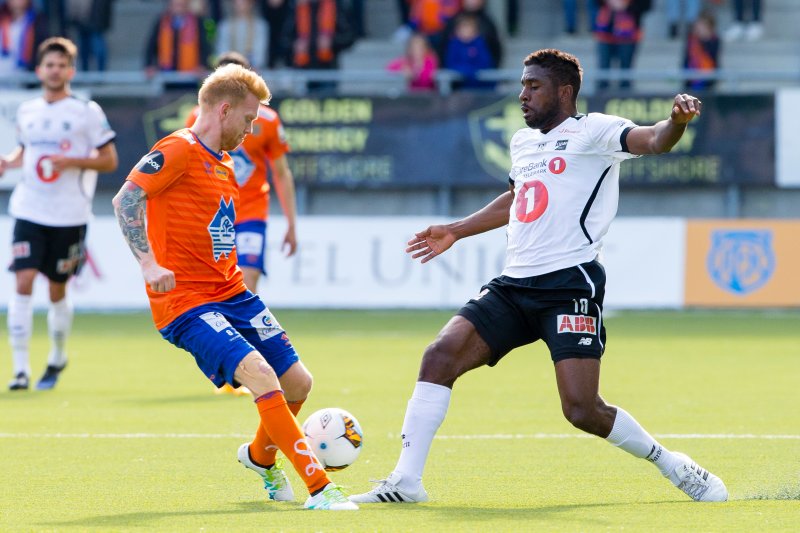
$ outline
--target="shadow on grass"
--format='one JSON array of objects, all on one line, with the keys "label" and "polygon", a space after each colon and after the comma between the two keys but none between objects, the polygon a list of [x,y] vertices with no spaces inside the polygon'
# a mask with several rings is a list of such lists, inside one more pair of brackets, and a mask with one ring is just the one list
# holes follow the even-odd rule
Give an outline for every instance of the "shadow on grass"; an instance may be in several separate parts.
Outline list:
[{"label": "shadow on grass", "polygon": [[40,522],[36,526],[53,528],[66,527],[126,528],[141,527],[157,527],[156,522],[165,519],[197,516],[220,516],[229,515],[233,517],[245,514],[268,513],[276,513],[301,510],[296,506],[271,506],[259,501],[236,503],[225,509],[208,509],[204,510],[196,509],[177,511],[154,511],[132,512],[84,517],[71,520]]},{"label": "shadow on grass", "polygon": [[113,403],[129,405],[159,405],[180,404],[207,403],[225,401],[229,401],[234,398],[238,398],[231,395],[218,395],[214,394],[212,389],[209,389],[208,393],[189,394],[185,395],[159,396],[151,396],[139,398],[129,398],[117,400]]}]

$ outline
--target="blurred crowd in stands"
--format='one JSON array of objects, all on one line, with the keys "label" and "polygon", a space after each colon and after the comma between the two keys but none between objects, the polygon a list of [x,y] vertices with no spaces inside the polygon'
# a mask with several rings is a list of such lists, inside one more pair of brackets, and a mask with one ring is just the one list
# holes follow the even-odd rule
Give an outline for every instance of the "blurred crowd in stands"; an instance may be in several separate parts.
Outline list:
[{"label": "blurred crowd in stands", "polygon": [[[340,53],[365,36],[405,42],[405,53],[389,63],[386,69],[404,74],[410,91],[427,91],[436,89],[435,72],[445,68],[460,75],[456,87],[471,89],[493,88],[493,82],[481,79],[477,72],[501,67],[503,56],[503,36],[523,38],[518,27],[520,0],[502,0],[507,16],[501,31],[486,6],[487,0],[396,0],[400,17],[395,35],[370,35],[364,19],[369,0],[165,0],[163,11],[143,34],[140,47],[132,45],[131,50],[144,50],[143,66],[149,77],[161,71],[191,72],[202,75],[214,66],[214,57],[224,51],[237,51],[246,56],[255,68],[338,69]],[[107,70],[108,63],[106,36],[113,23],[125,23],[113,20],[113,0],[1,0],[0,11],[0,74],[34,69],[34,52],[41,41],[54,34],[72,37],[80,48],[80,70]],[[683,68],[707,72],[719,68],[720,40],[759,40],[763,33],[761,0],[665,0],[668,39],[685,39]],[[652,7],[653,0],[563,0],[563,16],[564,34],[595,37],[599,69],[632,69],[638,45],[643,38],[642,18]],[[730,8],[735,22],[719,36],[716,27],[715,12]],[[709,79],[686,82],[692,90],[705,89],[714,84]],[[609,81],[600,81],[598,89],[609,89]],[[625,79],[618,84],[622,90],[631,86]],[[320,88],[331,86],[320,81]]]}]

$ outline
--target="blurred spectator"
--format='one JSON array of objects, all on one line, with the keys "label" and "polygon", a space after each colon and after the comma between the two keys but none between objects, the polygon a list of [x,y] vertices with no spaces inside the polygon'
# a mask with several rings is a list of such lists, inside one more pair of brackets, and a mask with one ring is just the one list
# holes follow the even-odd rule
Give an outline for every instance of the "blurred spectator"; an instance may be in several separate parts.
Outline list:
[{"label": "blurred spectator", "polygon": [[67,0],[67,13],[69,22],[78,32],[78,47],[80,59],[80,68],[85,71],[90,70],[91,57],[95,58],[97,71],[106,71],[107,59],[107,47],[104,33],[111,27],[112,5],[112,0]]},{"label": "blurred spectator", "polygon": [[[598,55],[600,68],[606,70],[612,67],[612,63],[616,63],[619,69],[628,70],[632,68],[637,45],[641,38],[641,17],[651,6],[651,0],[603,0],[599,8],[595,24],[595,38],[598,44]],[[622,80],[619,87],[628,90],[631,86],[631,80]],[[600,80],[597,88],[601,90],[608,88],[609,84],[607,80]]]},{"label": "blurred spectator", "polygon": [[267,62],[269,68],[275,68],[282,62],[286,55],[283,40],[283,34],[289,12],[289,2],[286,0],[260,0],[261,11],[268,24],[269,31],[268,35]]},{"label": "blurred spectator", "polygon": [[[563,0],[563,9],[565,20],[565,30],[567,34],[574,35],[578,33],[579,4],[579,0]],[[598,4],[597,0],[583,0],[585,4],[587,17],[588,27],[590,32],[594,30],[594,23],[598,9]]]},{"label": "blurred spectator", "polygon": [[[694,22],[687,37],[684,64],[684,68],[704,72],[715,71],[719,66],[719,60],[720,42],[716,30],[716,22],[712,13],[708,11],[703,11]],[[685,89],[693,91],[710,89],[714,84],[716,80],[687,80]]]},{"label": "blurred spectator", "polygon": [[190,72],[200,75],[206,70],[210,54],[210,48],[202,18],[190,12],[190,0],[170,0],[168,7],[159,17],[152,28],[146,49],[145,62],[145,68],[148,76],[154,75],[157,71]]},{"label": "blurred spectator", "polygon": [[[290,43],[287,64],[293,68],[308,69],[337,69],[339,65],[339,54],[354,43],[355,36],[349,23],[349,14],[340,0],[296,0],[290,15],[286,20],[285,43]],[[318,82],[309,85],[309,89],[333,89],[337,84],[329,82]]]},{"label": "blurred spectator", "polygon": [[406,45],[406,51],[404,55],[390,62],[387,67],[388,71],[403,72],[408,82],[408,88],[413,91],[426,91],[435,89],[435,74],[438,64],[438,58],[431,48],[426,38],[420,34],[415,33],[411,35]]},{"label": "blurred spectator", "polygon": [[411,29],[426,36],[435,50],[439,50],[442,45],[443,33],[448,22],[451,19],[460,11],[461,5],[461,0],[411,0],[409,16],[409,25]]},{"label": "blurred spectator", "polygon": [[701,4],[701,0],[668,0],[666,6],[666,10],[668,25],[668,36],[672,39],[678,38],[683,22],[690,28],[700,13]]},{"label": "blurred spectator", "polygon": [[233,8],[233,13],[221,21],[217,29],[216,53],[219,55],[227,51],[236,51],[243,55],[255,70],[262,70],[266,65],[267,50],[269,39],[269,29],[265,20],[256,13],[254,0],[235,0],[232,2]]},{"label": "blurred spectator", "polygon": [[36,62],[36,51],[40,43],[47,37],[48,25],[45,17],[37,13],[33,8],[30,0],[7,0],[0,8],[0,73],[5,73],[34,70]]},{"label": "blurred spectator", "polygon": [[457,72],[462,75],[462,79],[453,85],[457,88],[494,88],[494,82],[478,80],[477,75],[479,70],[491,69],[495,67],[488,45],[480,32],[479,20],[473,15],[467,14],[462,14],[457,16],[454,35],[448,40],[444,63],[444,67]]},{"label": "blurred spectator", "polygon": [[65,0],[34,0],[33,5],[34,9],[39,13],[41,13],[47,22],[47,36],[63,36],[67,34],[66,19],[66,9]]},{"label": "blurred spectator", "polygon": [[[486,0],[463,0],[463,7],[459,14],[465,14],[473,16],[477,21],[479,34],[482,36],[487,45],[493,61],[492,69],[501,64],[502,58],[502,46],[496,24],[486,11]],[[449,20],[443,32],[442,44],[439,50],[440,60],[443,64],[447,46],[454,35],[458,17]]]},{"label": "blurred spectator", "polygon": [[[752,41],[760,39],[763,34],[763,27],[761,23],[761,0],[733,0],[734,15],[735,21],[733,25],[726,30],[724,37],[726,41],[734,41],[743,38]],[[746,4],[749,12],[749,16],[746,16]]]}]

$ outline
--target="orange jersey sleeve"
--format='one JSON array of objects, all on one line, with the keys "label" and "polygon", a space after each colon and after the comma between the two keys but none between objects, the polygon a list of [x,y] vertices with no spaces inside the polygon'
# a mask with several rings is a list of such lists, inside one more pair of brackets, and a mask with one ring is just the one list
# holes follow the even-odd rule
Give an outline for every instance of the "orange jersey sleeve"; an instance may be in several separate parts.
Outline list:
[{"label": "orange jersey sleeve", "polygon": [[245,290],[242,274],[237,265],[234,224],[238,189],[234,178],[232,161],[227,154],[220,155],[209,150],[187,128],[176,132],[158,142],[130,173],[127,179],[142,188],[147,194],[146,210],[148,238],[157,263],[175,273],[176,288],[166,293],[156,293],[146,287],[155,324],[160,330],[188,310],[206,303],[225,300]]},{"label": "orange jersey sleeve", "polygon": [[272,109],[262,105],[253,126],[253,131],[231,155],[235,162],[236,178],[240,188],[240,198],[237,214],[237,222],[252,220],[267,220],[269,205],[269,193],[268,174],[270,162],[286,154],[290,149],[278,114]]}]

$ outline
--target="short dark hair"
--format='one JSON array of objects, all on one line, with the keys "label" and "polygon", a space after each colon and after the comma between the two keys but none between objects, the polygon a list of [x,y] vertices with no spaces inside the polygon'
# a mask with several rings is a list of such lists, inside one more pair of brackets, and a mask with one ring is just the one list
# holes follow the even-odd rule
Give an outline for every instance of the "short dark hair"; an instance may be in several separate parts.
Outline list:
[{"label": "short dark hair", "polygon": [[39,46],[37,50],[37,66],[40,65],[45,55],[53,52],[62,54],[67,57],[70,66],[74,66],[77,53],[77,46],[70,40],[63,37],[52,37],[43,41]]},{"label": "short dark hair", "polygon": [[530,66],[535,65],[547,70],[551,75],[553,80],[558,86],[569,85],[573,87],[573,100],[577,100],[577,96],[580,90],[583,71],[578,60],[574,55],[555,49],[542,49],[528,55],[523,62],[525,66]]},{"label": "short dark hair", "polygon": [[252,69],[251,64],[244,55],[238,52],[233,51],[229,51],[219,55],[216,61],[216,68],[230,64],[236,64],[243,67],[247,69]]}]

